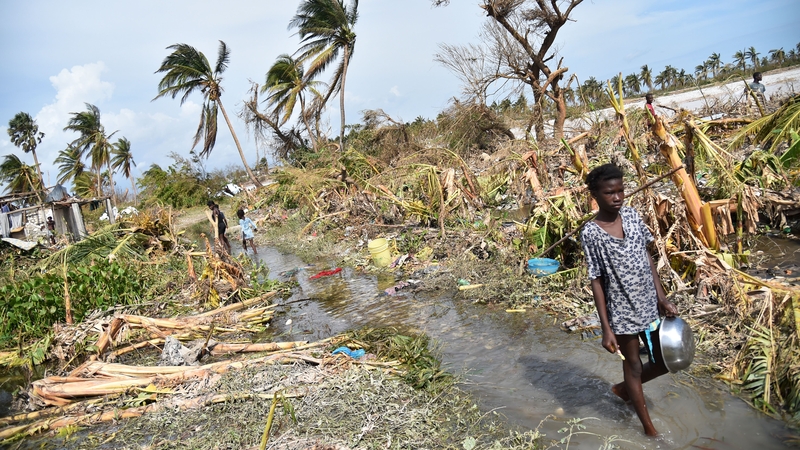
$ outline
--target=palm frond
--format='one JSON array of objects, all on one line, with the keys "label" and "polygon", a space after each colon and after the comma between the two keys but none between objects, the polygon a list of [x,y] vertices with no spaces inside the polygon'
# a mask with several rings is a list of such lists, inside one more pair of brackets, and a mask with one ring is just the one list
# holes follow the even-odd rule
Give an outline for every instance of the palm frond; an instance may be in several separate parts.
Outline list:
[{"label": "palm frond", "polygon": [[220,43],[218,51],[218,56],[216,66],[214,70],[215,74],[219,74],[223,73],[226,69],[230,60],[230,51],[224,41],[220,40]]},{"label": "palm frond", "polygon": [[734,149],[742,146],[748,137],[752,138],[754,143],[762,145],[768,145],[769,152],[774,152],[782,142],[790,141],[791,131],[798,132],[800,129],[800,94],[794,96],[772,114],[763,117],[744,127],[735,137],[731,142],[729,149]]},{"label": "palm frond", "polygon": [[145,260],[146,258],[139,249],[141,243],[147,240],[147,236],[122,227],[120,223],[105,226],[84,239],[68,246],[54,253],[39,263],[38,270],[49,271],[64,264],[71,265],[83,262],[87,262],[94,258],[107,258],[112,255],[117,258],[125,258],[137,260]]}]

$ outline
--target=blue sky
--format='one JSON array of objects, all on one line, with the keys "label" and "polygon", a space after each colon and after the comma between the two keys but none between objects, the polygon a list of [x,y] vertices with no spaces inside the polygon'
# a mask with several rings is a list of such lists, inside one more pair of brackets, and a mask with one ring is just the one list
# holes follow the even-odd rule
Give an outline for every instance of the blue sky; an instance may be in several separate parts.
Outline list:
[{"label": "blue sky", "polygon": [[[5,63],[0,75],[0,156],[15,152],[31,164],[33,159],[10,144],[4,127],[19,110],[32,114],[46,136],[37,150],[46,182],[54,183],[58,172],[52,163],[60,149],[77,136],[62,131],[72,112],[85,111],[85,101],[99,107],[106,130],[131,140],[138,175],[153,163],[168,166],[170,151],[187,156],[199,118],[200,96],[193,96],[181,107],[178,100],[164,98],[152,102],[160,77],[154,73],[168,52],[167,45],[189,43],[215,61],[219,39],[225,41],[231,50],[231,63],[224,75],[222,100],[229,114],[235,114],[246,97],[250,79],[263,84],[264,73],[280,54],[295,52],[299,40],[287,27],[300,1],[284,0],[211,2],[204,0],[140,1],[0,1],[0,59]],[[573,19],[559,33],[558,48],[566,66],[582,81],[591,76],[604,80],[619,72],[630,74],[646,63],[657,72],[668,64],[691,71],[713,52],[721,53],[723,62],[730,62],[735,51],[753,46],[764,56],[773,48],[792,49],[800,40],[800,0],[708,0],[703,2],[678,0],[587,0],[575,9]],[[359,121],[363,110],[380,108],[396,118],[411,122],[418,116],[432,118],[462,92],[457,78],[433,60],[441,44],[477,43],[480,27],[485,18],[477,0],[452,0],[448,7],[433,8],[429,0],[360,0],[356,52],[347,78],[346,109],[348,124]],[[217,145],[206,165],[211,169],[241,163],[225,123],[220,123]],[[240,119],[233,117],[234,125],[251,163],[255,160],[255,145]],[[330,135],[338,135],[338,101],[330,103]]]}]

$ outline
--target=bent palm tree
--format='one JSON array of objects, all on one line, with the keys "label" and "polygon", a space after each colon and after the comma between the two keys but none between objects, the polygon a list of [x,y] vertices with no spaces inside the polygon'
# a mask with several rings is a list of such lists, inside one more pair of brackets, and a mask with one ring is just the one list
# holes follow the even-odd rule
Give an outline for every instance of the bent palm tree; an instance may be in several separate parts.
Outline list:
[{"label": "bent palm tree", "polygon": [[88,150],[92,168],[96,176],[96,195],[102,196],[101,172],[104,164],[108,167],[111,195],[115,200],[115,192],[112,173],[110,169],[110,152],[111,144],[109,140],[116,132],[107,135],[101,121],[99,108],[94,105],[86,103],[87,110],[82,112],[74,112],[64,131],[74,131],[80,134],[70,145],[80,149],[82,156]]},{"label": "bent palm tree", "polygon": [[36,172],[33,167],[26,164],[16,155],[11,154],[5,156],[3,161],[0,165],[0,181],[7,185],[5,190],[10,193],[21,193],[32,192],[40,182],[37,178]]},{"label": "bent palm tree", "polygon": [[221,74],[226,70],[229,60],[230,52],[225,43],[220,41],[217,60],[213,70],[205,54],[186,44],[175,44],[166,48],[174,51],[163,60],[160,68],[154,73],[166,73],[158,85],[159,93],[153,100],[169,95],[174,99],[177,95],[182,94],[180,104],[182,105],[191,93],[197,91],[201,92],[204,97],[200,121],[193,143],[192,150],[202,138],[204,144],[200,155],[208,157],[215,145],[217,133],[217,110],[221,110],[224,118],[228,126],[247,173],[252,182],[260,188],[261,184],[250,169],[240,143],[220,98],[223,91],[221,84]]},{"label": "bent palm tree", "polygon": [[315,88],[325,83],[305,78],[302,63],[294,59],[289,55],[281,55],[270,68],[266,75],[266,83],[262,88],[262,93],[268,93],[267,101],[274,107],[274,114],[280,117],[280,125],[289,120],[297,103],[300,102],[300,117],[306,127],[313,146],[316,150],[316,140],[308,120],[308,112],[306,111],[305,94],[306,89],[318,98],[322,96]]},{"label": "bent palm tree", "polygon": [[65,149],[60,151],[54,162],[59,167],[58,178],[57,180],[60,185],[70,180],[74,185],[75,180],[85,172],[85,165],[82,160],[82,151],[77,147],[73,146],[69,146]]},{"label": "bent palm tree", "polygon": [[38,126],[33,118],[28,113],[22,112],[18,112],[9,122],[7,131],[11,141],[16,146],[20,148],[26,153],[32,153],[40,184],[36,189],[43,189],[43,178],[35,149],[45,135],[38,130]]},{"label": "bent palm tree", "polygon": [[127,138],[123,137],[113,144],[111,165],[114,170],[121,169],[121,171],[126,177],[130,179],[134,196],[134,203],[137,203],[137,193],[133,176],[132,175],[132,169],[131,165],[135,166],[136,165],[133,159],[130,142]]},{"label": "bent palm tree", "polygon": [[346,7],[341,0],[305,0],[299,7],[296,15],[290,22],[290,28],[297,27],[302,45],[299,51],[301,61],[311,60],[307,75],[308,78],[313,78],[323,71],[342,54],[342,58],[336,68],[323,103],[335,92],[340,92],[340,112],[341,124],[339,142],[342,151],[345,125],[345,115],[344,102],[346,73],[353,54],[356,40],[356,34],[353,29],[358,17],[358,0],[352,0],[350,6]]}]

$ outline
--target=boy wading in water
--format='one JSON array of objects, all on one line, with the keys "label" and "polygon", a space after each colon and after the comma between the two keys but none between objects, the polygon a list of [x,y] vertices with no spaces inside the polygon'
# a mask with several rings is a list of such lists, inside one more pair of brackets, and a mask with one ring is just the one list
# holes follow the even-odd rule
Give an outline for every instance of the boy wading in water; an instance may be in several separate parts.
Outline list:
[{"label": "boy wading in water", "polygon": [[247,242],[249,242],[253,250],[254,254],[258,254],[256,246],[254,243],[254,233],[257,229],[255,223],[249,218],[245,218],[245,212],[241,209],[237,210],[237,215],[242,232],[242,243],[244,252],[247,252]]},{"label": "boy wading in water", "polygon": [[[657,329],[660,312],[670,317],[677,315],[677,307],[667,300],[651,256],[645,247],[654,240],[638,213],[633,208],[623,206],[625,196],[622,171],[613,164],[606,164],[591,171],[586,180],[590,192],[598,204],[599,212],[594,220],[586,224],[581,233],[581,240],[587,262],[589,279],[603,334],[602,345],[608,352],[622,355],[624,381],[613,386],[612,391],[623,400],[632,403],[647,435],[654,436],[658,434],[650,418],[643,394],[642,384],[668,372],[661,355]],[[649,362],[642,364],[639,354],[639,336],[648,350]]]}]

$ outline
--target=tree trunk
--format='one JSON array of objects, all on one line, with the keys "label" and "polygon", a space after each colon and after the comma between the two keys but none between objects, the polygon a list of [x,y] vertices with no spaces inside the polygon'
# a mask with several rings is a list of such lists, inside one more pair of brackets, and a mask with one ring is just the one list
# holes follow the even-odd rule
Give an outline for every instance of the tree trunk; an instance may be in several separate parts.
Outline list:
[{"label": "tree trunk", "polygon": [[132,186],[134,197],[134,204],[138,204],[138,196],[137,191],[135,185],[134,177],[131,174],[130,179]]},{"label": "tree trunk", "polygon": [[563,138],[564,134],[564,125],[566,118],[566,106],[564,98],[563,91],[559,89],[559,92],[555,93],[556,99],[555,103],[556,109],[556,115],[554,123],[554,137],[559,140]]},{"label": "tree trunk", "polygon": [[[219,97],[216,101],[222,112],[233,138],[243,163],[245,169],[249,177],[256,187],[262,187],[262,184],[258,180],[248,165],[240,143],[231,123],[228,116],[226,111]],[[268,164],[267,169],[268,171]]]},{"label": "tree trunk", "polygon": [[534,99],[535,103],[533,109],[533,117],[536,141],[540,141],[545,138],[544,122],[543,115],[543,109],[542,104],[544,95],[535,88],[533,88]]},{"label": "tree trunk", "polygon": [[341,119],[340,140],[340,151],[344,152],[343,144],[343,140],[345,125],[345,113],[344,104],[345,86],[346,76],[350,54],[348,45],[344,49],[343,60],[343,64],[342,77],[340,87],[340,115]]},{"label": "tree trunk", "polygon": [[313,151],[316,153],[317,149],[317,141],[316,136],[313,131],[309,124],[305,106],[305,102],[303,97],[300,98],[301,108],[301,116],[302,120],[306,127],[309,134],[309,138],[311,142]]},{"label": "tree trunk", "polygon": [[113,174],[112,169],[110,163],[110,157],[107,163],[107,168],[109,175],[109,179],[111,190],[111,198],[114,205],[115,207],[117,203],[117,202],[115,186],[113,180]]},{"label": "tree trunk", "polygon": [[45,189],[44,182],[40,168],[37,155],[36,154],[35,149],[32,149],[31,152],[33,155],[34,160],[37,173],[39,177],[40,185],[40,189]]}]

